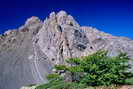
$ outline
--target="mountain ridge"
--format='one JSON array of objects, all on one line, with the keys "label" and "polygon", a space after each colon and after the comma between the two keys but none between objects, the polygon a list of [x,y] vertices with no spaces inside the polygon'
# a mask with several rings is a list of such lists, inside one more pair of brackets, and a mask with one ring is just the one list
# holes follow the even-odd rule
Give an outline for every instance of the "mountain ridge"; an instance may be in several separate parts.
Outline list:
[{"label": "mountain ridge", "polygon": [[[127,38],[123,37],[111,36],[113,35],[109,34],[100,31],[95,28],[83,26],[80,26],[71,15],[67,14],[65,11],[61,11],[57,13],[53,12],[44,20],[44,22],[39,19],[39,18],[34,16],[28,19],[23,26],[22,26],[16,30],[13,30],[5,32],[1,37],[0,35],[0,72],[0,89],[16,89],[21,87],[22,86],[33,84],[38,84],[42,83],[47,82],[46,76],[53,71],[52,70],[52,69],[55,64],[65,64],[65,59],[73,57],[77,57],[86,56],[95,52],[99,50],[107,50],[109,51],[108,56],[115,56],[119,54],[121,52],[126,52],[130,58],[133,58],[133,41]],[[133,64],[132,60],[131,59],[129,63]],[[131,71],[133,70],[132,68]]]}]

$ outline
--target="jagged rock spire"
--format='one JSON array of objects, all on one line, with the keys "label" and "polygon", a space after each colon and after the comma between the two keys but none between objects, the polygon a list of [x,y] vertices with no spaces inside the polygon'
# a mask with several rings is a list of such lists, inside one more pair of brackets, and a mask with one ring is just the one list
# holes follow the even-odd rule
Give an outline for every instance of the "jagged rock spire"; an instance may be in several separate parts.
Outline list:
[{"label": "jagged rock spire", "polygon": [[56,19],[58,25],[62,26],[63,25],[69,25],[79,27],[79,24],[75,21],[73,17],[66,12],[62,10],[60,11],[56,14],[55,12],[50,13],[49,18],[49,19],[54,20],[52,19]]}]

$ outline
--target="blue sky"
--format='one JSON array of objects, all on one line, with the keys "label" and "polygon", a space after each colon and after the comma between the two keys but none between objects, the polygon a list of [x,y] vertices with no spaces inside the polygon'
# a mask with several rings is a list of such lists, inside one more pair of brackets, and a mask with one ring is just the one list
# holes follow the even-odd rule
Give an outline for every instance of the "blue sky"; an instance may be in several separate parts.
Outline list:
[{"label": "blue sky", "polygon": [[41,19],[43,20],[48,16],[50,12],[55,11],[57,12],[61,10],[64,10],[70,14],[83,26],[91,26],[99,29],[105,32],[110,33],[117,36],[125,36],[130,38],[133,39],[133,6],[132,0],[1,0],[0,3],[0,33],[3,33],[5,30],[10,29],[18,28],[19,26],[23,25],[26,19],[32,16],[37,16]]}]

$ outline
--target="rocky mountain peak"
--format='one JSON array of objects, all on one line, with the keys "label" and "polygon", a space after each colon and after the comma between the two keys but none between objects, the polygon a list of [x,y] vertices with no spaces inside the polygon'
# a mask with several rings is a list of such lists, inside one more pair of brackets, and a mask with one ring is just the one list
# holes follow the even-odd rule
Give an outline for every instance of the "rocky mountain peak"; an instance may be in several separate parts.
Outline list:
[{"label": "rocky mountain peak", "polygon": [[62,10],[58,12],[57,15],[59,17],[63,17],[68,15],[67,12],[66,12]]},{"label": "rocky mountain peak", "polygon": [[38,23],[42,22],[41,21],[38,17],[34,16],[30,17],[32,18],[27,19],[27,22],[26,20],[25,25],[30,25]]},{"label": "rocky mountain peak", "polygon": [[62,26],[63,25],[68,25],[75,26],[79,27],[79,24],[75,21],[73,17],[64,11],[62,11],[64,10],[60,11],[57,13],[54,12],[50,13],[49,18],[51,20],[55,20],[56,21],[58,25]]},{"label": "rocky mountain peak", "polygon": [[[107,50],[109,51],[108,55],[111,56],[115,56],[119,54],[121,52],[126,52],[130,58],[133,58],[133,41],[127,38],[113,36],[104,32],[98,30],[98,29],[90,27],[84,26],[80,26],[73,17],[64,11],[61,11],[57,13],[53,12],[42,22],[39,18],[34,16],[28,19],[23,26],[22,26],[16,30],[11,31],[7,31],[5,34],[9,36],[0,36],[0,89],[18,89],[22,86],[47,82],[46,75],[52,72],[52,69],[55,64],[66,64],[65,59],[73,57],[79,57],[89,55],[99,50]],[[133,62],[131,59],[130,63],[133,64]]]}]

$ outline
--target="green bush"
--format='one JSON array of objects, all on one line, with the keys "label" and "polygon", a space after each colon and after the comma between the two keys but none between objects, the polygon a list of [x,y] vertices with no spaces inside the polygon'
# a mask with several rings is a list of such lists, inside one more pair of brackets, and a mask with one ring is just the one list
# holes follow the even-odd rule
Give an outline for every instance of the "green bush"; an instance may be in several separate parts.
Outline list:
[{"label": "green bush", "polygon": [[[91,55],[79,58],[71,58],[65,61],[69,64],[69,66],[63,65],[56,65],[55,68],[56,70],[61,71],[59,70],[64,70],[65,74],[68,75],[68,73],[71,77],[71,81],[67,82],[66,81],[66,77],[61,77],[56,74],[51,76],[56,77],[58,78],[54,78],[47,84],[44,85],[46,86],[50,86],[47,88],[54,89],[82,89],[86,86],[97,86],[106,85],[119,84],[123,84],[128,83],[127,80],[133,77],[133,73],[127,71],[130,67],[128,63],[129,58],[128,57],[125,53],[121,53],[117,56],[115,57],[111,57],[107,56],[107,51],[99,51]],[[81,86],[83,87],[82,88],[73,88],[76,86]],[[70,87],[65,87],[69,85]],[[42,88],[38,88],[36,89],[40,89]],[[61,74],[59,72],[57,73]],[[132,82],[131,80],[130,83]],[[83,86],[81,85],[85,85]]]}]

